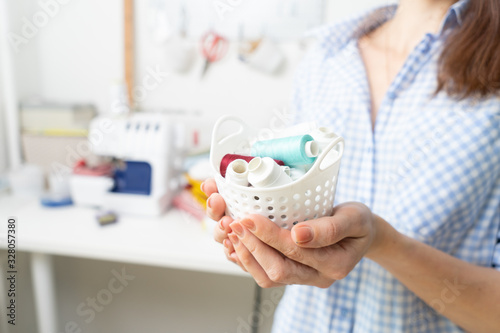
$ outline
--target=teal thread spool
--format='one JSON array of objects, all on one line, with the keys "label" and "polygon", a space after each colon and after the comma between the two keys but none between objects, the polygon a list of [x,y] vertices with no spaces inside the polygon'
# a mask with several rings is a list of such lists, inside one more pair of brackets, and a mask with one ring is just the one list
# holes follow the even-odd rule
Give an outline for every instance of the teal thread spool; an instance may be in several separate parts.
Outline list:
[{"label": "teal thread spool", "polygon": [[319,147],[311,135],[298,135],[300,136],[287,137],[283,138],[260,141],[257,142],[252,145],[251,155],[257,157],[269,157],[283,161],[287,165],[292,167],[297,166],[312,164],[318,155],[319,151]]}]

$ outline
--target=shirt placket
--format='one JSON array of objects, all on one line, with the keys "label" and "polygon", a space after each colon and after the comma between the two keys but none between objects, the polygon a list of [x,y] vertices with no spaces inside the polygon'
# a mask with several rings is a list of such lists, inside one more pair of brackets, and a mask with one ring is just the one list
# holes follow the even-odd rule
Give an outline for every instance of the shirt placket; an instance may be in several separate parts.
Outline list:
[{"label": "shirt placket", "polygon": [[363,161],[367,167],[366,171],[371,173],[365,177],[370,180],[370,191],[364,195],[368,197],[363,202],[376,211],[378,208],[376,197],[379,196],[384,197],[384,193],[376,193],[375,188],[380,192],[383,187],[375,185],[377,181],[383,181],[383,172],[378,172],[377,167],[380,163],[376,160],[387,158],[387,156],[380,156],[374,153],[383,150],[385,129],[392,126],[388,123],[396,116],[391,114],[394,105],[398,98],[410,85],[419,71],[420,67],[424,65],[432,55],[432,44],[436,37],[431,34],[426,34],[422,40],[409,56],[399,73],[391,84],[382,101],[378,113],[372,140],[365,145],[366,149],[366,160]]}]

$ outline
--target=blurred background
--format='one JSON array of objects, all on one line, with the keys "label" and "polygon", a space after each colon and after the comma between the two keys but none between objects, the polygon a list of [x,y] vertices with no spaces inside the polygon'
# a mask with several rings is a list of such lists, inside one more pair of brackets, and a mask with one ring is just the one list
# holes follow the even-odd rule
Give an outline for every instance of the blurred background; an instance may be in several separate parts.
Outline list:
[{"label": "blurred background", "polygon": [[0,332],[269,332],[274,309],[282,293],[279,289],[260,291],[250,278],[224,259],[222,248],[213,242],[210,231],[214,223],[203,217],[204,198],[199,189],[201,181],[210,175],[208,156],[213,125],[221,115],[231,114],[258,128],[284,127],[290,120],[290,102],[295,69],[314,40],[312,33],[316,28],[378,5],[388,4],[388,0],[335,1],[331,0],[38,0],[0,0],[0,250],[2,277],[7,273],[7,219],[12,216],[16,218],[16,326],[9,324],[9,282],[2,278]]}]

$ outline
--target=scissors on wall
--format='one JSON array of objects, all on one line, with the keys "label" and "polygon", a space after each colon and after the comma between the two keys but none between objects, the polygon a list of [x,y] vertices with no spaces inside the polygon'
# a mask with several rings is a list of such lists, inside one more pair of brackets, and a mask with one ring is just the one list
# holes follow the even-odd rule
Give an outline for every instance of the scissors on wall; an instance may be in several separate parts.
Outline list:
[{"label": "scissors on wall", "polygon": [[201,50],[202,54],[205,59],[205,62],[202,74],[202,78],[206,74],[208,67],[214,62],[218,61],[223,58],[226,54],[228,50],[229,43],[225,38],[218,34],[212,31],[211,31],[202,37],[201,42]]}]

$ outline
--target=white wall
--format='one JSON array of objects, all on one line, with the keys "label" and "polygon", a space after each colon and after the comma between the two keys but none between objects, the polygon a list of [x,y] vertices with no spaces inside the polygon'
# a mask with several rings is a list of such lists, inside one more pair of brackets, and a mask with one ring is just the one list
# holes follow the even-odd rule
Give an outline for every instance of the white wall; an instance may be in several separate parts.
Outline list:
[{"label": "white wall", "polygon": [[[74,0],[61,7],[59,11],[49,22],[27,45],[22,45],[18,60],[20,94],[23,99],[36,96],[51,100],[70,102],[94,102],[101,111],[107,111],[109,102],[109,85],[116,79],[123,78],[122,31],[122,1]],[[226,113],[239,114],[257,125],[256,120],[268,119],[272,108],[286,106],[289,102],[293,73],[304,52],[296,43],[286,43],[280,46],[287,56],[287,66],[283,72],[275,76],[262,74],[248,68],[237,60],[236,46],[232,47],[224,60],[213,65],[205,78],[200,81],[199,76],[203,62],[199,55],[193,68],[185,75],[171,75],[156,89],[150,92],[141,104],[144,109],[155,108],[199,110],[208,118],[212,119]],[[136,81],[138,85],[146,74],[147,68],[165,68],[165,48],[154,43],[148,29],[148,1],[136,1]],[[346,2],[327,0],[326,20],[332,21],[365,7],[388,2],[387,0],[361,0]],[[13,24],[15,33],[22,27],[21,17],[31,18],[40,8],[36,0],[20,0]]]},{"label": "white wall", "polygon": [[[123,42],[122,33],[122,1],[118,0],[99,1],[95,0],[74,0],[64,5],[60,5],[54,16],[50,18],[46,26],[39,29],[37,34],[26,44],[20,44],[18,55],[19,92],[22,99],[41,97],[45,99],[64,102],[92,102],[98,104],[102,108],[107,106],[109,86],[113,79],[121,76],[123,65],[122,46]],[[20,2],[17,15],[13,15],[13,32],[20,34],[24,25],[23,18],[33,21],[33,16],[40,12],[41,8],[38,2],[34,0],[25,0]]]}]

